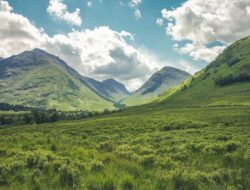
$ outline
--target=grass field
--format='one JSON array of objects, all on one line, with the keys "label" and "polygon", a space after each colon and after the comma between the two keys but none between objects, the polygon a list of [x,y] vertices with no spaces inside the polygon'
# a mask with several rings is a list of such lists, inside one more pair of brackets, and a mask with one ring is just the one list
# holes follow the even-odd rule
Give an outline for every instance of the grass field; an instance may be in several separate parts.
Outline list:
[{"label": "grass field", "polygon": [[0,189],[72,189],[107,190],[122,189],[126,190],[135,189],[160,189],[186,190],[207,189],[220,189],[241,190],[250,189],[250,106],[237,106],[202,108],[178,108],[168,109],[158,103],[140,107],[130,108],[124,112],[108,116],[77,121],[60,122],[40,125],[3,127],[0,130]]}]

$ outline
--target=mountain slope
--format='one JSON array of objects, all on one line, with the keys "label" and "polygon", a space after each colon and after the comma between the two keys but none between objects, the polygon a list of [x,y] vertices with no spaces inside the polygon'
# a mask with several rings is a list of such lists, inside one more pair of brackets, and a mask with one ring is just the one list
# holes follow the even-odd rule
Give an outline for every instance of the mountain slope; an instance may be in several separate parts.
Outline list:
[{"label": "mountain slope", "polygon": [[207,106],[230,105],[250,105],[250,37],[247,37],[236,42],[232,45],[225,49],[223,53],[218,56],[215,61],[208,65],[206,69],[196,74],[192,79],[185,81],[186,84],[173,89],[171,94],[167,93],[160,100],[164,99],[165,103],[169,106]]},{"label": "mountain slope", "polygon": [[105,100],[96,94],[81,81],[82,76],[70,67],[63,61],[57,57],[36,48],[35,50],[26,52],[0,61],[0,102],[3,102],[13,104],[20,104],[31,107],[54,108],[61,110],[77,110],[81,109],[90,110],[102,110],[106,108],[114,108],[111,102]]},{"label": "mountain slope", "polygon": [[172,87],[179,85],[180,83],[191,76],[190,74],[184,71],[171,67],[164,67],[159,71],[152,75],[145,84],[138,89],[135,93],[123,101],[126,105],[138,105],[147,103],[152,101],[158,97],[163,93]]},{"label": "mountain slope", "polygon": [[108,79],[102,82],[86,77],[82,77],[82,81],[90,88],[97,93],[97,94],[105,99],[110,100],[108,101],[116,102],[129,96],[130,94],[130,93],[123,84],[113,79]]}]

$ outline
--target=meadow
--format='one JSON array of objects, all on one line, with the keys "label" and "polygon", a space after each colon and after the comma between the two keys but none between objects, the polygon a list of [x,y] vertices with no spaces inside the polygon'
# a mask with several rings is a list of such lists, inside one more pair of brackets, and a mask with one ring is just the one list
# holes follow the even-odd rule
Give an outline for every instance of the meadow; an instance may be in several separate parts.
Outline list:
[{"label": "meadow", "polygon": [[221,189],[236,190],[245,190],[250,189],[250,106],[240,106],[181,108],[167,108],[162,104],[151,104],[140,107],[129,108],[124,112],[76,121],[66,121],[37,125],[4,126],[0,128],[0,189],[75,189],[98,190],[133,190],[137,189],[148,190],[162,190],[166,189],[175,190]]}]

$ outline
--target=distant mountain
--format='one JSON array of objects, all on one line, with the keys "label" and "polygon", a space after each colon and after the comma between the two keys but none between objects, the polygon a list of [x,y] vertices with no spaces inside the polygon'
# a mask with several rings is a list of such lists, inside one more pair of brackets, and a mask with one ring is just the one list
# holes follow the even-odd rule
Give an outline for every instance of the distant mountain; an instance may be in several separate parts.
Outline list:
[{"label": "distant mountain", "polygon": [[118,98],[120,100],[130,95],[131,95],[131,91],[130,93],[123,84],[113,79],[107,79],[102,82],[106,87],[111,94],[113,94],[113,96]]},{"label": "distant mountain", "polygon": [[160,102],[162,100],[169,106],[205,106],[238,105],[250,105],[250,36],[236,42],[224,50],[223,53],[218,56],[215,61],[208,65],[205,69],[198,73],[192,78],[188,80],[183,84],[171,90],[171,93],[166,93],[160,98]]},{"label": "distant mountain", "polygon": [[152,75],[145,84],[140,87],[135,93],[123,101],[126,105],[137,105],[147,103],[152,101],[160,95],[172,87],[179,85],[180,83],[191,76],[190,74],[182,70],[171,67],[164,67],[159,71]]},{"label": "distant mountain", "polygon": [[14,104],[23,105],[31,107],[54,108],[61,110],[102,110],[106,108],[110,109],[113,108],[113,103],[104,99],[96,93],[84,83],[84,77],[82,76],[66,64],[63,60],[40,49],[36,49],[32,51],[27,51],[18,55],[6,59],[0,60],[0,102]]},{"label": "distant mountain", "polygon": [[109,79],[105,80],[102,82],[100,82],[91,78],[86,77],[82,77],[82,81],[90,88],[97,93],[97,94],[105,99],[113,102],[117,102],[127,97],[131,94],[126,88],[124,85],[117,81],[113,79]]}]

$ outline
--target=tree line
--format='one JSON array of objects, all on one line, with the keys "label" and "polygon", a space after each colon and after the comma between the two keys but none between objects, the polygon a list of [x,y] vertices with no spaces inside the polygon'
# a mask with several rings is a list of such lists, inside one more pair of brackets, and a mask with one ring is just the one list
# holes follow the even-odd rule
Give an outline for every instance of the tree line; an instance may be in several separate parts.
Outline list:
[{"label": "tree line", "polygon": [[[8,114],[9,113],[1,114],[0,115],[0,125],[24,124],[39,124],[43,123],[54,122],[62,120],[78,120],[96,116],[108,115],[109,114],[123,111],[125,109],[120,109],[109,111],[111,110],[106,109],[102,112],[79,111],[72,111],[66,112],[58,111],[55,109],[39,109],[16,105],[12,105],[4,103],[5,104],[0,104],[0,110],[5,111],[17,111],[17,114],[12,114],[14,113]],[[22,111],[24,112],[19,112]]]},{"label": "tree line", "polygon": [[215,80],[215,83],[220,86],[224,86],[239,82],[246,82],[250,81],[250,74],[246,73],[248,72],[244,72],[242,73],[241,73],[235,76],[232,74],[230,74],[226,76],[220,77]]}]

